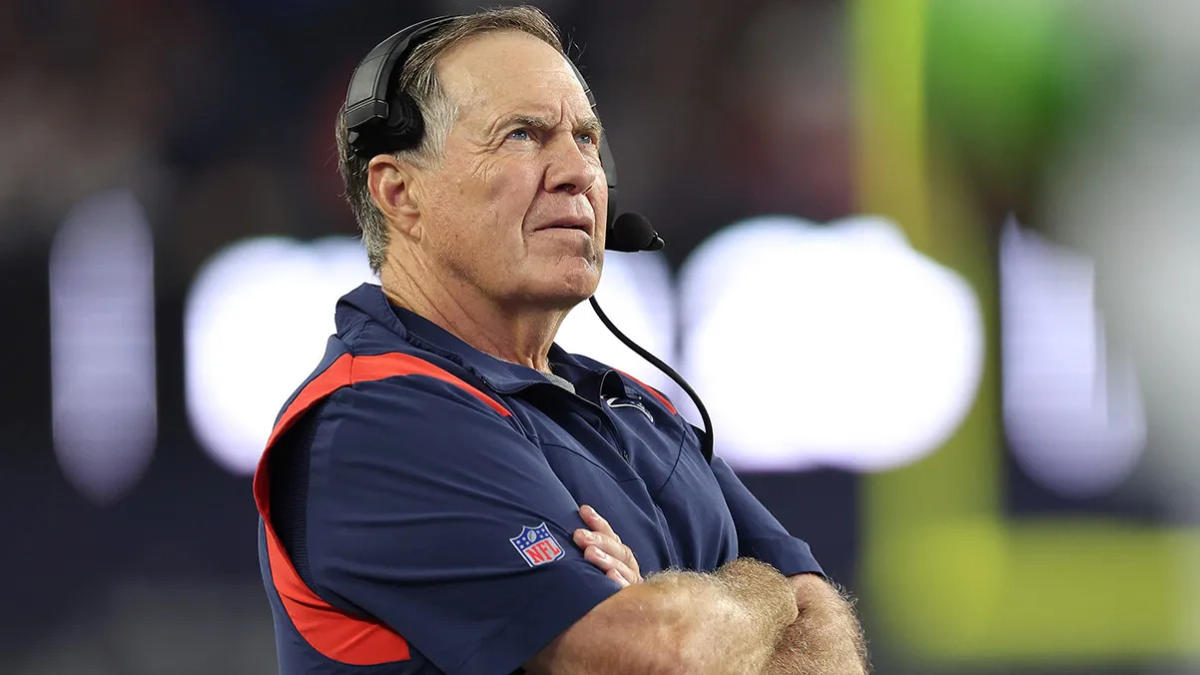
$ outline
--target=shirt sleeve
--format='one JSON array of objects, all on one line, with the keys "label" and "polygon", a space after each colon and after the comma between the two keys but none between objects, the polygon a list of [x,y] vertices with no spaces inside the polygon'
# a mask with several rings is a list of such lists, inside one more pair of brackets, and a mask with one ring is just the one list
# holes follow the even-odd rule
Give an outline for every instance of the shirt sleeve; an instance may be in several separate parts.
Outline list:
[{"label": "shirt sleeve", "polygon": [[786,576],[802,573],[817,573],[823,576],[824,572],[813,556],[807,543],[791,535],[744,485],[724,460],[714,456],[711,465],[733,518],[738,538],[739,555],[753,558],[771,564]]},{"label": "shirt sleeve", "polygon": [[334,393],[322,408],[312,443],[307,511],[309,564],[316,592],[330,603],[375,617],[398,632],[443,671],[460,673],[511,672],[620,587],[583,558],[570,535],[583,525],[573,498],[548,465],[541,451],[503,416],[452,384],[419,375],[357,384]]}]

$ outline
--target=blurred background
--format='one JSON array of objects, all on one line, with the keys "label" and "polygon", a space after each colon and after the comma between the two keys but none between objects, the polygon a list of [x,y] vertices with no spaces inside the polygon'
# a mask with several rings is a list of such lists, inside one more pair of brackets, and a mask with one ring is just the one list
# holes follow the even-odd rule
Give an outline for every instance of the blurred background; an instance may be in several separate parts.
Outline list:
[{"label": "blurred background", "polygon": [[[645,213],[669,243],[663,255],[610,255],[599,296],[631,334],[683,369],[714,412],[718,449],[793,533],[807,539],[831,576],[857,593],[878,673],[1200,673],[1200,433],[1193,424],[1200,385],[1200,67],[1200,4],[1190,0],[890,0],[537,2],[557,23],[594,91],[621,169],[620,207]],[[318,0],[0,0],[0,314],[4,321],[0,450],[1,576],[10,610],[0,617],[0,673],[269,673],[276,669],[269,611],[259,578],[249,477],[278,406],[318,360],[335,298],[369,276],[337,175],[331,128],[353,66],[378,40],[423,17],[472,10],[476,2],[333,2]],[[562,330],[563,344],[664,382],[610,341],[581,309]]]}]

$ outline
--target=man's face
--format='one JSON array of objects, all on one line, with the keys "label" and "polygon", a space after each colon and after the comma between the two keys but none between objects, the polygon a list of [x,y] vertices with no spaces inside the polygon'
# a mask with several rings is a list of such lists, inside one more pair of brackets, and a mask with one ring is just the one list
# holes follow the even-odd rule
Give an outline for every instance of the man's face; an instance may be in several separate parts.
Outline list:
[{"label": "man's face", "polygon": [[484,297],[513,309],[570,307],[592,294],[599,280],[604,250],[607,187],[598,152],[599,126],[581,85],[563,56],[544,42],[521,32],[508,31],[478,36],[442,55],[437,72],[448,97],[458,105],[458,117],[447,136],[442,163],[420,173],[418,197],[423,232],[434,274],[447,275],[480,291]]}]

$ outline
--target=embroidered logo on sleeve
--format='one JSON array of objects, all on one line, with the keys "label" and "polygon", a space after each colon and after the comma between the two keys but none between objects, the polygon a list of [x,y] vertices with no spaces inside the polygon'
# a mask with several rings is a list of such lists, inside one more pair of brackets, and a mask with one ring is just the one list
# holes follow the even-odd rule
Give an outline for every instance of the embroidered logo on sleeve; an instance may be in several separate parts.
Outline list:
[{"label": "embroidered logo on sleeve", "polygon": [[519,535],[509,540],[531,567],[548,563],[563,557],[565,552],[558,544],[544,522],[535,527],[523,526],[522,531]]}]

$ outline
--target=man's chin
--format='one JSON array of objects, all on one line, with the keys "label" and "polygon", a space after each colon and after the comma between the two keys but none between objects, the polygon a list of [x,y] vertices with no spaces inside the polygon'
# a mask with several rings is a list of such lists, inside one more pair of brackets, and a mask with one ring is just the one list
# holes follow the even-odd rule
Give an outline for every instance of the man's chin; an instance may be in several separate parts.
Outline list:
[{"label": "man's chin", "polygon": [[599,271],[593,267],[558,274],[551,278],[546,278],[526,287],[520,295],[519,301],[528,305],[550,309],[569,309],[590,297],[596,290],[599,280]]}]

